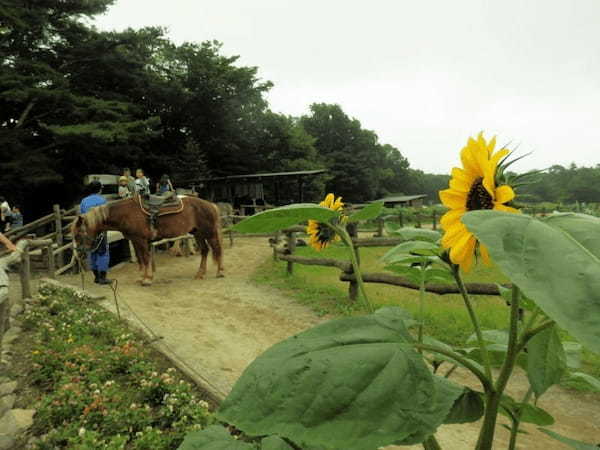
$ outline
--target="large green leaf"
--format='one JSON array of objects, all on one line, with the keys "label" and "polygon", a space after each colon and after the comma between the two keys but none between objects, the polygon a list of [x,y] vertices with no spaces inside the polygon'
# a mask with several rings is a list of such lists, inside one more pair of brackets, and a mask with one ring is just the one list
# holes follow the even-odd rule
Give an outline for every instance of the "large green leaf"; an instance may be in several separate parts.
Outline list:
[{"label": "large green leaf", "polygon": [[572,378],[585,381],[589,386],[593,388],[597,391],[600,392],[600,380],[588,374],[587,374],[580,372],[576,372],[571,374],[570,373],[571,379]]},{"label": "large green leaf", "polygon": [[440,248],[435,244],[424,241],[410,241],[408,242],[404,242],[394,247],[385,253],[383,257],[381,258],[384,263],[394,263],[402,259],[406,258],[407,255],[424,255],[431,256],[439,254]]},{"label": "large green leaf", "polygon": [[383,207],[383,202],[376,202],[370,204],[359,211],[355,213],[348,217],[348,222],[356,222],[360,221],[369,220],[379,216]]},{"label": "large green leaf", "polygon": [[596,450],[600,449],[600,445],[596,445],[587,443],[566,437],[547,429],[539,428],[540,431],[557,440],[577,450]]},{"label": "large green leaf", "polygon": [[[505,274],[522,289],[526,296],[534,301],[546,314],[593,351],[600,352],[600,259],[577,239],[576,235],[563,230],[569,227],[567,216],[561,223],[560,228],[524,215],[506,213],[495,211],[473,211],[464,215],[462,220],[478,239],[486,245],[492,258]],[[599,224],[594,232],[600,233]]]},{"label": "large green leaf", "polygon": [[190,431],[185,437],[183,442],[178,448],[178,450],[250,450],[255,449],[253,445],[237,440],[222,426],[213,425],[202,430]]},{"label": "large green leaf", "polygon": [[291,446],[281,438],[277,436],[271,436],[264,438],[261,442],[261,450],[294,450],[292,446]]},{"label": "large green leaf", "polygon": [[386,230],[391,234],[398,236],[408,241],[415,240],[419,240],[431,242],[437,242],[441,237],[441,233],[437,231],[418,228],[408,227],[404,227],[402,228],[393,230],[393,229]]},{"label": "large green leaf", "polygon": [[445,424],[456,424],[474,422],[480,419],[484,413],[484,403],[482,394],[467,388],[465,388],[463,392],[456,400],[449,414],[444,421]]},{"label": "large green leaf", "polygon": [[294,204],[278,208],[267,210],[249,217],[230,228],[233,231],[244,233],[270,232],[274,232],[308,220],[316,220],[322,222],[327,222],[333,218],[339,217],[339,213],[327,208],[314,204]]},{"label": "large green leaf", "polygon": [[553,214],[544,219],[544,222],[551,226],[562,230],[573,237],[577,241],[598,258],[600,258],[600,234],[598,231],[600,228],[600,218],[588,215],[575,213],[560,213]]},{"label": "large green leaf", "polygon": [[565,353],[555,325],[536,334],[529,342],[527,348],[528,352],[527,363],[527,375],[531,386],[534,392],[537,397],[541,396],[548,388],[555,384],[559,383],[567,368]]},{"label": "large green leaf", "polygon": [[233,424],[250,435],[276,434],[285,437],[302,446],[320,446],[326,448],[372,449],[395,442],[418,443],[430,436],[446,418],[455,401],[463,393],[463,388],[449,384],[436,382],[421,355],[412,348],[413,341],[403,321],[405,313],[394,308],[386,308],[372,315],[339,319],[327,322],[276,344],[261,355],[246,369],[217,413],[218,418]]},{"label": "large green leaf", "polygon": [[527,403],[516,402],[513,398],[507,395],[503,395],[501,399],[499,412],[508,417],[517,417],[520,411],[521,416],[520,417],[521,422],[530,423],[543,426],[553,425],[555,419],[545,410],[537,406]]}]

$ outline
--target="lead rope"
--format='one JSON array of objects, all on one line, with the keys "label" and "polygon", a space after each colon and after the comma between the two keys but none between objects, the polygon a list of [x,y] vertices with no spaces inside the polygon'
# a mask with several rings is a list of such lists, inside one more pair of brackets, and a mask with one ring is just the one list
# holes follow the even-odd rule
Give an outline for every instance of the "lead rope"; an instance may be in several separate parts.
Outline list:
[{"label": "lead rope", "polygon": [[110,287],[113,292],[114,299],[117,313],[119,320],[122,320],[121,317],[119,305],[117,296],[118,284],[118,280],[114,278],[110,286]]}]

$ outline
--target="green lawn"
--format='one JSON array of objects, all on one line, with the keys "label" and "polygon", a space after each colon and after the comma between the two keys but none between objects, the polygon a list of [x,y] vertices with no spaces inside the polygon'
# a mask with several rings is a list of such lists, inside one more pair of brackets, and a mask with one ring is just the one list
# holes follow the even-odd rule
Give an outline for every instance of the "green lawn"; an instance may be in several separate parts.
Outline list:
[{"label": "green lawn", "polygon": [[[257,268],[253,278],[258,284],[266,284],[284,291],[293,298],[309,306],[319,314],[329,314],[334,316],[366,313],[360,302],[351,302],[348,298],[348,283],[339,281],[340,270],[335,268],[294,264],[294,272],[291,276],[286,273],[286,263],[269,260]],[[456,346],[461,346],[473,331],[462,297],[458,295],[439,295],[426,292],[425,317],[425,333],[435,338]],[[419,306],[417,290],[375,283],[366,283],[366,291],[376,308],[391,305],[401,306],[417,317]],[[472,296],[473,302],[483,329],[507,329],[510,309],[499,296]],[[504,283],[509,280],[494,266],[488,267],[480,263],[465,277],[465,282]],[[384,266],[379,260],[389,248],[360,248],[361,266],[365,272],[384,272]],[[295,254],[300,256],[334,258],[348,260],[348,249],[340,243],[319,252],[309,247],[297,247]],[[600,376],[600,356],[584,351],[582,370],[596,376]]]}]

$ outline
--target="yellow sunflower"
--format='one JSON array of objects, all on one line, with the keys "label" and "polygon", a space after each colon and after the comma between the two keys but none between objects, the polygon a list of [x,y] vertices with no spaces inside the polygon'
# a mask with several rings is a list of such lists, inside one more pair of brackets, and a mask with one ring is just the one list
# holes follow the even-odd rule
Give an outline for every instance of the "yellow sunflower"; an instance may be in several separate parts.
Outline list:
[{"label": "yellow sunflower", "polygon": [[496,175],[500,160],[510,153],[508,149],[501,149],[494,153],[496,141],[495,136],[487,143],[482,132],[478,134],[477,139],[469,138],[467,145],[461,150],[461,157],[463,168],[453,168],[448,189],[438,192],[442,203],[450,209],[441,219],[440,223],[445,232],[442,241],[443,248],[450,249],[450,259],[454,264],[458,264],[467,273],[471,268],[475,251],[477,247],[485,263],[489,265],[489,255],[485,246],[477,241],[475,237],[460,220],[467,211],[489,209],[518,213],[517,209],[505,205],[514,199],[515,193],[509,185],[496,186]]},{"label": "yellow sunflower", "polygon": [[[313,220],[309,220],[306,232],[310,235],[309,244],[314,248],[319,251],[327,247],[332,242],[339,240],[340,238],[330,227],[318,221]],[[319,205],[336,211],[341,211],[343,207],[342,197],[335,198],[334,194],[330,193],[326,197]]]}]

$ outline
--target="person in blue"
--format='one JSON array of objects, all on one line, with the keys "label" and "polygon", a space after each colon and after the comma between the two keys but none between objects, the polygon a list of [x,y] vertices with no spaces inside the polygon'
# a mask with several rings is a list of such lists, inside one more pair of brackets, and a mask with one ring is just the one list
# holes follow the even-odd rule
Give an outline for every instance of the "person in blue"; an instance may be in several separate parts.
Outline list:
[{"label": "person in blue", "polygon": [[[96,238],[92,246],[92,250],[88,254],[88,260],[95,277],[94,282],[102,285],[111,284],[112,280],[106,278],[109,265],[109,252],[108,241],[106,232],[101,232]],[[107,203],[106,199],[101,195],[102,185],[98,180],[93,180],[88,186],[89,195],[82,199],[80,206],[80,212],[83,214],[88,212],[93,208]]]},{"label": "person in blue", "polygon": [[173,192],[175,191],[168,175],[167,174],[163,174],[159,181],[156,185],[156,195],[160,195],[164,194],[168,192]]}]

